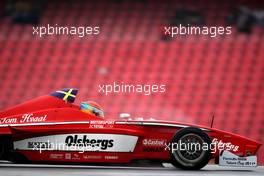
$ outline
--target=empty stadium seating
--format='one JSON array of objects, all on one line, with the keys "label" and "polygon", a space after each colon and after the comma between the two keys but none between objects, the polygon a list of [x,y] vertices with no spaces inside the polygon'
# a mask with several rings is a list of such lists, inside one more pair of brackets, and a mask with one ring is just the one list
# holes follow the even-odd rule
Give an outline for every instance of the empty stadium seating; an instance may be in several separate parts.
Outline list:
[{"label": "empty stadium seating", "polygon": [[[44,10],[39,26],[48,24],[71,25],[83,26],[98,25],[102,29],[99,36],[87,36],[83,38],[63,36],[47,36],[42,38],[32,35],[32,29],[31,25],[12,24],[9,17],[0,18],[0,105],[1,109],[11,106],[37,96],[65,87],[76,87],[80,89],[78,103],[82,100],[94,100],[99,102],[104,108],[107,118],[117,118],[119,113],[126,112],[138,117],[148,117],[209,125],[211,121],[211,115],[215,116],[214,127],[233,132],[264,142],[264,94],[264,40],[263,29],[256,27],[251,34],[240,34],[233,25],[232,35],[213,38],[205,36],[188,36],[180,37],[167,41],[161,39],[160,29],[173,14],[176,9],[185,5],[200,10],[204,16],[207,24],[212,25],[221,25],[225,23],[225,17],[233,7],[242,1],[207,1],[201,5],[189,0],[184,3],[175,2],[163,3],[156,1],[152,3],[147,2],[131,1],[116,2],[110,1],[78,1],[50,1]],[[132,84],[166,84],[166,93],[158,93],[148,96],[137,93],[125,93],[104,95],[98,91],[98,85],[114,83],[113,82]],[[241,2],[254,7],[250,0]],[[263,163],[264,149],[259,152]]]}]

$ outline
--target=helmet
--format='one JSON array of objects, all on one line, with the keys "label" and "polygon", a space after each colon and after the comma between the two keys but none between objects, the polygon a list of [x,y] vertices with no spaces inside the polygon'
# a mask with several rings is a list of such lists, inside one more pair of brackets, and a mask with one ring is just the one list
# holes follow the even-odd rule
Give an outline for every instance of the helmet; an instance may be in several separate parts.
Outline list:
[{"label": "helmet", "polygon": [[86,102],[81,102],[80,107],[82,112],[88,113],[99,117],[104,118],[104,115],[102,107],[97,103],[92,101],[88,101]]}]

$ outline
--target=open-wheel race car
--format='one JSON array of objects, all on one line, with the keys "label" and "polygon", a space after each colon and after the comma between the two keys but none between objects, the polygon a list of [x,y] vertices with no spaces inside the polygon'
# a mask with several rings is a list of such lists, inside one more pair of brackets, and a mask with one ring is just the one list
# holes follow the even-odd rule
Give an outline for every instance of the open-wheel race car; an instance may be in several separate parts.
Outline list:
[{"label": "open-wheel race car", "polygon": [[42,96],[0,112],[0,159],[14,161],[12,162],[49,163],[120,164],[139,163],[143,161],[171,163],[178,168],[194,170],[203,168],[211,160],[220,165],[227,166],[236,166],[253,167],[257,166],[257,159],[256,154],[261,145],[259,142],[234,134],[209,127],[169,121],[156,120],[152,119],[146,120],[132,118],[125,114],[120,119],[108,119],[104,118],[102,109],[96,105],[88,104],[74,105],[73,103],[79,90],[72,88],[56,91],[48,95]]}]

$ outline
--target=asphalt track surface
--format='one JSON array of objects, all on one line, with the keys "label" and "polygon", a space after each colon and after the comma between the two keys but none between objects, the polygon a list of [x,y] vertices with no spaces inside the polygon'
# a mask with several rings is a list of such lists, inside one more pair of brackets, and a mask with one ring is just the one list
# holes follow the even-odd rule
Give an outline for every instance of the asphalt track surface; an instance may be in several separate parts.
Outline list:
[{"label": "asphalt track surface", "polygon": [[10,163],[0,162],[0,176],[198,176],[239,176],[243,175],[250,176],[264,176],[264,166],[260,167],[247,169],[243,168],[236,168],[222,167],[215,165],[209,165],[205,167],[199,171],[188,171],[180,170],[170,166],[162,167],[128,167],[106,166],[95,166],[73,165],[41,165],[27,164],[29,165],[21,164],[14,164]]}]

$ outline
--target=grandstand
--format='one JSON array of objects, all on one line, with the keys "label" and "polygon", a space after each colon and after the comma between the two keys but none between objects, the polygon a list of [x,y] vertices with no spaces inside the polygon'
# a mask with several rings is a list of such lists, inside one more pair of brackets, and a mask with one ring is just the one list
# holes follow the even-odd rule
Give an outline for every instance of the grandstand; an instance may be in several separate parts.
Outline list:
[{"label": "grandstand", "polygon": [[[83,100],[95,100],[104,107],[106,118],[118,118],[118,114],[122,112],[131,113],[132,116],[181,121],[206,125],[210,124],[212,115],[215,116],[214,127],[239,134],[264,142],[264,51],[264,29],[258,26],[253,27],[251,33],[242,33],[237,30],[236,26],[232,24],[232,35],[212,37],[198,35],[182,36],[168,40],[162,40],[161,27],[169,23],[177,9],[185,7],[199,11],[204,20],[205,24],[210,26],[225,25],[227,16],[233,12],[234,7],[245,5],[251,8],[264,8],[264,4],[257,1],[217,1],[203,0],[201,4],[191,0],[182,2],[172,1],[126,1],[75,1],[49,1],[44,7],[39,21],[38,26],[49,24],[84,26],[100,26],[100,34],[88,36],[81,38],[74,36],[50,36],[40,37],[32,35],[32,25],[13,23],[10,16],[1,16],[0,21],[0,108],[2,109],[19,103],[34,97],[42,95],[64,87],[77,87],[80,91],[77,103]],[[130,94],[110,94],[106,96],[98,91],[98,84],[110,84],[114,81],[137,84],[166,84],[166,92],[148,96],[136,93]],[[263,147],[259,154],[261,162],[264,163],[264,152]],[[0,7],[4,8],[3,2]]]}]

